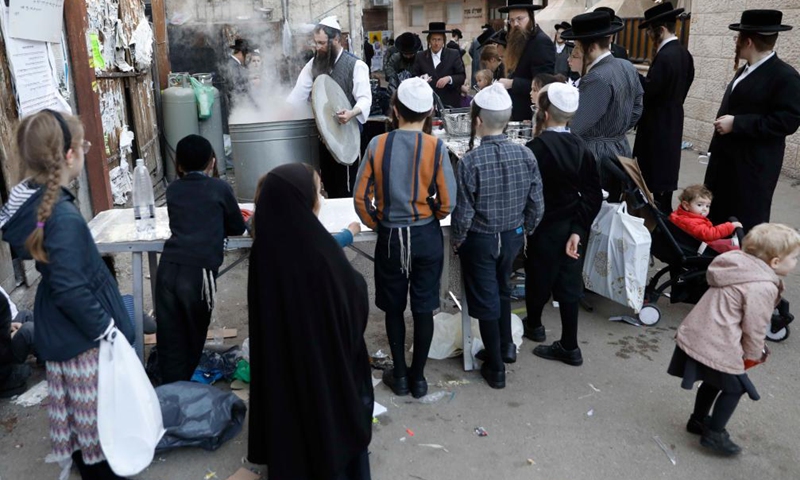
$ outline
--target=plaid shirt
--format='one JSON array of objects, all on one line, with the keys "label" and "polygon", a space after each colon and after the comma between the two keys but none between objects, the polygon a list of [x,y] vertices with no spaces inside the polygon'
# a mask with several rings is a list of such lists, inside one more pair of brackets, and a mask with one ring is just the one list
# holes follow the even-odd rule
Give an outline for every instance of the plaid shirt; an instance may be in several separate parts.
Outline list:
[{"label": "plaid shirt", "polygon": [[543,217],[544,203],[541,177],[535,157],[529,148],[511,142],[503,135],[482,137],[480,146],[464,155],[457,168],[457,205],[452,216],[451,228],[452,242],[459,246],[465,239],[469,231],[488,234],[502,233],[524,225],[526,234],[531,234]]}]

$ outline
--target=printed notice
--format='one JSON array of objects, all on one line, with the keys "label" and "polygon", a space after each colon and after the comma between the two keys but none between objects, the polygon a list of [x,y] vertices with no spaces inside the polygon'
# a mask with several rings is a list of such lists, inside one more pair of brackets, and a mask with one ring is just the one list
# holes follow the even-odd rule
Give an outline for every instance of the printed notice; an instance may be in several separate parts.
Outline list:
[{"label": "printed notice", "polygon": [[56,43],[60,44],[63,20],[63,10],[64,0],[13,0],[10,4],[10,34],[11,38]]}]

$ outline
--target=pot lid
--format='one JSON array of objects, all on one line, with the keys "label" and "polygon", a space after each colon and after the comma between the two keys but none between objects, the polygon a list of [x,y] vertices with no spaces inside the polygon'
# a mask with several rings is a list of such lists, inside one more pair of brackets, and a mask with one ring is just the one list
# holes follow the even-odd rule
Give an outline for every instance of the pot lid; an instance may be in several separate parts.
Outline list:
[{"label": "pot lid", "polygon": [[358,122],[355,118],[344,124],[340,124],[336,115],[338,111],[352,108],[351,104],[341,87],[328,75],[322,74],[315,79],[312,89],[311,103],[318,131],[324,143],[336,161],[341,164],[348,166],[354,164],[359,155],[360,145],[360,133]]}]

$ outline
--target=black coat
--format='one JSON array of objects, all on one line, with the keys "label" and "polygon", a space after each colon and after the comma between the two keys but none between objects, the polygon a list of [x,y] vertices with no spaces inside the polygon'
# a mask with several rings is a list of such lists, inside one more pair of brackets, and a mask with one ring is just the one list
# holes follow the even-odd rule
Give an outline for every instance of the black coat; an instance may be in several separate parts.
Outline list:
[{"label": "black coat", "polygon": [[683,104],[693,81],[695,72],[692,55],[675,39],[666,44],[655,57],[646,78],[642,77],[644,90],[643,105],[643,112],[639,122],[633,154],[637,159],[647,186],[651,191],[656,193],[673,191],[677,189],[681,157],[681,148],[684,120]]},{"label": "black coat", "polygon": [[553,74],[555,67],[555,48],[552,40],[537,26],[536,31],[529,39],[523,54],[514,72],[509,72],[508,77],[513,80],[513,85],[509,92],[513,102],[512,121],[532,120],[530,94],[532,81],[535,76],[541,73]]},{"label": "black coat", "polygon": [[[800,124],[800,73],[775,55],[745,78],[731,91],[733,80],[726,90],[717,116],[730,115],[735,116],[732,133],[724,135],[714,133],[709,149],[711,156],[704,182],[714,194],[710,218],[715,225],[735,215],[743,224],[746,231],[756,225],[769,221],[773,194],[779,178],[785,151],[785,138],[797,131]],[[743,71],[743,67],[734,75],[734,81]]]},{"label": "black coat", "polygon": [[[445,106],[458,107],[461,102],[461,93],[460,88],[465,83],[466,77],[465,68],[460,51],[448,48],[443,48],[441,52],[441,61],[438,67],[434,68],[433,61],[430,49],[417,53],[415,59],[413,70],[414,76],[420,76],[427,73],[432,79],[430,84],[434,91],[440,98]],[[451,75],[453,82],[441,89],[435,87],[439,79]]]},{"label": "black coat", "polygon": [[614,43],[610,44],[610,50],[615,58],[621,58],[619,59],[629,60],[628,54],[626,49],[620,45]]}]

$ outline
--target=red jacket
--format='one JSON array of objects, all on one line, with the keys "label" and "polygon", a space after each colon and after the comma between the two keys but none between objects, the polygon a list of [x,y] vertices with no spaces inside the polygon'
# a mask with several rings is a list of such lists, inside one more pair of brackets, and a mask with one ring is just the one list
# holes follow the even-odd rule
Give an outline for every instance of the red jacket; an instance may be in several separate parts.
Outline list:
[{"label": "red jacket", "polygon": [[735,226],[729,222],[714,226],[709,219],[701,215],[692,213],[679,206],[675,211],[670,214],[669,220],[674,224],[693,237],[706,243],[729,237],[735,232]]}]

